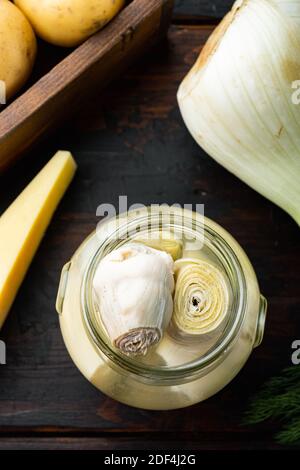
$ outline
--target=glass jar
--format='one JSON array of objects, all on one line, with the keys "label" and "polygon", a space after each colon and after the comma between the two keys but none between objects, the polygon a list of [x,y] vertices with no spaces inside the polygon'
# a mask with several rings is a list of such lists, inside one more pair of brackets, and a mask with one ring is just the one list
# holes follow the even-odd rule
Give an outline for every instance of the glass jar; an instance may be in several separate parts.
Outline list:
[{"label": "glass jar", "polygon": [[[157,206],[156,210],[152,208],[138,209],[111,219],[99,225],[96,231],[88,237],[75,253],[71,260],[63,269],[56,303],[62,334],[67,348],[75,364],[87,379],[105,394],[125,404],[145,409],[160,410],[183,408],[204,400],[215,394],[231,381],[242,368],[254,348],[260,345],[263,337],[266,312],[266,300],[260,294],[258,283],[254,271],[248,258],[240,246],[222,227],[197,213],[180,208]],[[216,265],[226,278],[230,291],[230,309],[226,325],[220,335],[212,339],[205,345],[187,347],[175,342],[167,332],[163,341],[147,357],[135,358],[124,356],[113,346],[106,333],[99,323],[93,291],[93,278],[99,262],[106,254],[130,241],[159,234],[185,238],[185,255],[208,260]]]}]

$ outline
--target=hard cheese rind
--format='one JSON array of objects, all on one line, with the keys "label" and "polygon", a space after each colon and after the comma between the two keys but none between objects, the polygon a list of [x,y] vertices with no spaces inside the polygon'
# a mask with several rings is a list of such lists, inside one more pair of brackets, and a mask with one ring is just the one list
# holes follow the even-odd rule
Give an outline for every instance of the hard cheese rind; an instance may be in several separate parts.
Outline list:
[{"label": "hard cheese rind", "polygon": [[0,328],[1,328],[11,307],[20,286],[55,211],[60,201],[74,176],[76,169],[76,164],[70,152],[64,151],[59,151],[40,172],[0,218]]}]

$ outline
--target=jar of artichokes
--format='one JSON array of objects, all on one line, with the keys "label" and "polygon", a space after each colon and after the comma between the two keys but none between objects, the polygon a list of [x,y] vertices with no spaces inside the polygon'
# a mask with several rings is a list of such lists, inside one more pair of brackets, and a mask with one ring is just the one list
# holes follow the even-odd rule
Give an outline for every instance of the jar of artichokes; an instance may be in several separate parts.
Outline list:
[{"label": "jar of artichokes", "polygon": [[[65,344],[73,361],[84,376],[102,392],[116,400],[131,406],[145,409],[160,410],[183,408],[204,400],[217,393],[231,381],[245,364],[253,349],[259,346],[263,337],[266,312],[266,301],[260,292],[256,276],[248,257],[235,239],[220,226],[198,213],[179,208],[158,206],[151,208],[139,209],[114,217],[99,225],[96,231],[86,239],[63,269],[57,299],[57,307],[61,329]],[[180,248],[173,256],[177,263],[186,265],[186,259],[200,267],[200,277],[204,266],[209,266],[224,280],[223,298],[219,290],[208,288],[202,300],[208,310],[213,308],[226,313],[215,329],[212,323],[207,328],[207,312],[198,320],[203,331],[199,334],[198,326],[183,321],[189,307],[185,301],[196,282],[192,275],[182,280],[178,275],[177,283],[186,281],[189,285],[176,286],[174,297],[174,316],[177,308],[176,320],[171,320],[160,341],[144,355],[131,356],[122,353],[111,340],[104,325],[99,319],[99,306],[95,298],[93,282],[97,268],[104,257],[126,244],[148,239],[152,245],[172,238]],[[193,294],[191,306],[199,312],[197,296]]]}]

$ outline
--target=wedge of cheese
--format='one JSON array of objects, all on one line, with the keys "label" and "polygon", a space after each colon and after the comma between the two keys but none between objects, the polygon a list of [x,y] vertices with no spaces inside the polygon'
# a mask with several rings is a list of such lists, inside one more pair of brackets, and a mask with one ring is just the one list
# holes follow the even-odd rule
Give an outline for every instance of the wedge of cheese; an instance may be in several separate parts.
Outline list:
[{"label": "wedge of cheese", "polygon": [[55,211],[60,201],[74,176],[76,169],[76,164],[70,152],[64,151],[59,151],[55,155],[12,204],[0,218],[0,329],[3,324],[39,245]]}]

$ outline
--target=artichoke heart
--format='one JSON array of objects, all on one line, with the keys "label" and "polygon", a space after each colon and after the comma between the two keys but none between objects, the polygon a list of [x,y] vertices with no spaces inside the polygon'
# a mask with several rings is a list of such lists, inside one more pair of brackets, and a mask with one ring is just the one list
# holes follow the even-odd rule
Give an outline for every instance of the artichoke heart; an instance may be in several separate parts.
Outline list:
[{"label": "artichoke heart", "polygon": [[182,259],[175,262],[176,285],[174,301],[174,308],[172,324],[172,330],[176,332],[181,336],[190,336],[204,335],[216,331],[223,323],[227,316],[229,301],[228,287],[225,279],[220,271],[213,265],[199,259]]},{"label": "artichoke heart", "polygon": [[171,319],[173,308],[172,294],[174,290],[174,262],[169,254],[151,248],[138,243],[130,243],[115,250],[102,259],[94,276],[93,285],[97,300],[102,322],[113,344],[123,353],[127,355],[146,355],[149,348],[160,341]]}]

